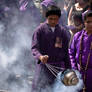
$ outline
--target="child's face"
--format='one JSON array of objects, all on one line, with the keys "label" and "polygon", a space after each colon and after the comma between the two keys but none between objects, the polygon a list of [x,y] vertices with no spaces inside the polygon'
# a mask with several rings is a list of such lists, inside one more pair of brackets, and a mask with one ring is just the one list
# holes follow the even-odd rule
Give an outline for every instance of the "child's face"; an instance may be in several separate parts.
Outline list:
[{"label": "child's face", "polygon": [[74,19],[74,24],[75,26],[79,26],[81,23],[82,25],[81,21],[76,19],[75,21]]},{"label": "child's face", "polygon": [[47,17],[48,23],[51,27],[55,27],[59,20],[59,17],[56,15],[51,15]]},{"label": "child's face", "polygon": [[82,21],[78,18],[74,18],[74,25],[77,26],[81,25],[82,23]]},{"label": "child's face", "polygon": [[74,26],[79,30],[81,30],[83,28],[83,24],[79,19],[75,19],[77,20],[74,20]]}]

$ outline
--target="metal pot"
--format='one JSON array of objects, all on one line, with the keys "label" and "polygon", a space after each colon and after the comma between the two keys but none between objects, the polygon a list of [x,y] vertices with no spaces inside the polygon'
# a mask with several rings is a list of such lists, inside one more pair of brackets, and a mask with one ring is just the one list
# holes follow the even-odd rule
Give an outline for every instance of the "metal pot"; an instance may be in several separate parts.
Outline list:
[{"label": "metal pot", "polygon": [[79,81],[79,79],[78,79],[76,74],[74,70],[68,69],[64,71],[63,71],[61,75],[61,81],[65,84],[63,85],[69,86],[76,85]]}]

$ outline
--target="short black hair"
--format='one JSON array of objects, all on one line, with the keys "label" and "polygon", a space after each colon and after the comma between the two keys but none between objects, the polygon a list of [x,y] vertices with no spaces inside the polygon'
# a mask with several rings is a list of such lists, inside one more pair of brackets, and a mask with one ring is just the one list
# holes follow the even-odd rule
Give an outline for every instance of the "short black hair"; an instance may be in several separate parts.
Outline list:
[{"label": "short black hair", "polygon": [[52,5],[48,7],[46,13],[46,17],[47,17],[51,15],[57,15],[59,18],[61,16],[61,12],[60,8],[54,5]]},{"label": "short black hair", "polygon": [[87,11],[84,15],[84,21],[86,21],[87,17],[92,17],[92,11],[88,10],[90,11]]}]

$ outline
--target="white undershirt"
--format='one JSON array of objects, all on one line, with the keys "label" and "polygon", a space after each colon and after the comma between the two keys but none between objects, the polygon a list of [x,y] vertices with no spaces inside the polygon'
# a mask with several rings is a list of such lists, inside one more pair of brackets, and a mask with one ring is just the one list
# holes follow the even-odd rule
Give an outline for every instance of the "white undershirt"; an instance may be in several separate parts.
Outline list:
[{"label": "white undershirt", "polygon": [[[53,33],[55,29],[55,27],[50,27],[52,31]],[[47,22],[48,24],[48,19]]]},{"label": "white undershirt", "polygon": [[54,33],[55,28],[56,27],[51,27],[51,29]]}]

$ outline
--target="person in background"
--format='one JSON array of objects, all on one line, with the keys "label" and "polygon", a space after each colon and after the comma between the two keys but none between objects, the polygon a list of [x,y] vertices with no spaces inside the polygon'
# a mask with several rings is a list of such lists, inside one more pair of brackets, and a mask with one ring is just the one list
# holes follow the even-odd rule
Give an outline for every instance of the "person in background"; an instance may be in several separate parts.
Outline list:
[{"label": "person in background", "polygon": [[84,20],[84,24],[85,28],[81,31],[76,33],[73,38],[72,42],[69,49],[69,53],[70,57],[71,65],[73,69],[77,69],[81,72],[83,80],[84,80],[84,86],[83,91],[80,92],[90,92],[91,89],[92,91],[92,85],[91,87],[92,79],[92,10],[91,10],[87,12],[86,12],[83,17],[85,18],[83,18]]},{"label": "person in background", "polygon": [[[70,28],[72,30],[70,31],[71,32],[71,39],[70,39],[70,44],[69,45],[71,44],[71,42],[75,33],[76,33],[80,31],[84,28],[83,18],[82,18],[82,14],[79,13],[76,13],[73,15],[73,22],[74,22],[74,26],[72,26],[72,28]],[[71,27],[71,26],[70,27]]]},{"label": "person in background", "polygon": [[71,8],[76,2],[76,0],[64,0],[65,3],[64,8],[67,12],[67,17],[69,14],[69,12]]},{"label": "person in background", "polygon": [[61,16],[58,22],[59,22],[59,25],[65,28],[66,31],[67,29],[67,34],[69,41],[71,37],[70,31],[69,33],[69,28],[67,26],[67,13],[65,9],[64,8],[64,2],[65,4],[64,0],[45,0],[41,3],[42,9],[41,8],[42,13],[41,11],[43,18],[42,16],[42,20],[41,23],[45,21],[46,20],[45,15],[45,14],[47,10],[48,6],[54,5],[59,7],[61,10]]},{"label": "person in background", "polygon": [[63,15],[60,17],[59,24],[63,26],[66,26],[68,24],[68,20],[66,19],[68,19],[67,12],[64,8],[65,4],[65,1],[63,0],[57,0],[55,1],[57,6],[61,9],[61,13]]},{"label": "person in background", "polygon": [[68,25],[73,25],[74,24],[72,20],[73,19],[72,16],[73,16],[75,12],[81,13],[81,14],[85,11],[87,10],[88,6],[89,5],[88,0],[77,0],[77,3],[71,7],[68,18]]},{"label": "person in background", "polygon": [[73,17],[74,27],[73,31],[72,29],[73,34],[77,33],[77,32],[82,30],[84,27],[83,19],[82,18],[82,14],[78,13],[75,13]]},{"label": "person in background", "polygon": [[76,12],[81,14],[88,9],[89,4],[88,0],[77,0],[77,3],[72,6],[69,13],[68,20],[68,25],[74,25],[73,18],[73,16]]},{"label": "person in background", "polygon": [[57,5],[55,4],[57,3],[52,0],[45,0],[41,2],[40,7],[40,11],[42,15],[41,22],[42,24],[46,19],[45,15],[48,7],[52,5]]},{"label": "person in background", "polygon": [[46,15],[46,21],[38,26],[36,30],[34,32],[32,39],[32,53],[34,57],[37,61],[36,67],[35,74],[32,85],[32,91],[30,92],[43,92],[43,89],[49,92],[48,88],[52,86],[56,77],[56,76],[53,75],[53,74],[46,65],[49,64],[49,65],[57,67],[66,69],[71,67],[70,65],[68,51],[68,46],[69,40],[66,33],[66,30],[60,27],[58,23],[59,19],[61,15],[61,9],[56,6],[52,5],[48,7],[47,11],[45,17]]},{"label": "person in background", "polygon": [[65,28],[66,31],[67,29],[67,34],[69,41],[71,37],[71,34],[69,30],[68,22],[68,18],[67,14],[68,16],[67,12],[68,13],[65,9],[64,6],[65,8],[65,0],[53,0],[55,1],[57,6],[60,7],[61,11],[61,15],[62,14],[59,20],[60,27],[61,26]]},{"label": "person in background", "polygon": [[[85,9],[87,9],[89,4],[88,1],[84,0],[77,0],[77,3],[76,3],[71,7],[68,18],[68,27],[71,34],[71,37],[70,44],[73,37],[76,32],[81,30],[83,26],[82,18],[81,18],[83,12],[87,10]],[[80,18],[81,19],[77,18],[78,19],[77,21],[75,17],[76,15],[81,17]],[[79,29],[78,26],[76,28],[76,21],[78,25],[79,24],[80,24]]]}]

